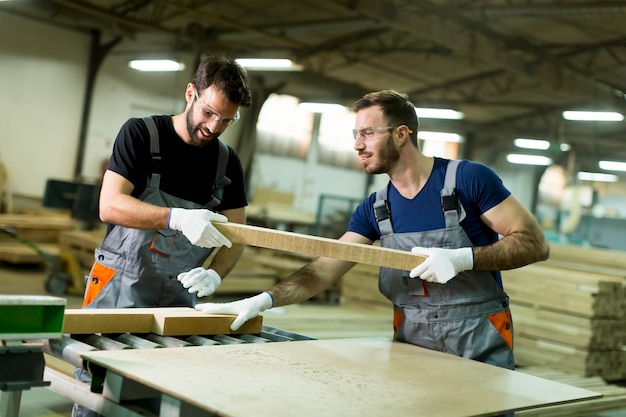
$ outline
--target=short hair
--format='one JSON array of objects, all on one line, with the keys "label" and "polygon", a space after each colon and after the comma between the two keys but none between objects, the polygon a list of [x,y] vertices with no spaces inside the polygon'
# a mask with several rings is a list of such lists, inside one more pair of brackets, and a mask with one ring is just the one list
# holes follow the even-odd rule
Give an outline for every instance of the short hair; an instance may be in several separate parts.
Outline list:
[{"label": "short hair", "polygon": [[402,94],[392,90],[381,90],[383,91],[372,92],[365,95],[351,106],[354,113],[373,106],[380,106],[384,114],[391,126],[397,126],[406,125],[409,129],[413,131],[410,136],[412,142],[417,148],[417,134],[419,126],[419,120],[416,112],[415,107],[406,94]]},{"label": "short hair", "polygon": [[199,65],[193,77],[192,82],[198,90],[203,90],[213,85],[216,89],[225,94],[230,101],[237,104],[242,107],[249,107],[251,104],[251,93],[247,73],[236,61],[225,57],[212,55],[205,58]]}]

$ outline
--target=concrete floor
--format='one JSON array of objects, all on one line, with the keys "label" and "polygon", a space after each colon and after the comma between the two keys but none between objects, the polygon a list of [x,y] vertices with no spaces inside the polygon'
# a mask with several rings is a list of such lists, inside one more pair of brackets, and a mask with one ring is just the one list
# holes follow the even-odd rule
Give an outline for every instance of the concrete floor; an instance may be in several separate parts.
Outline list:
[{"label": "concrete floor", "polygon": [[[391,312],[386,308],[366,308],[351,306],[322,305],[314,303],[306,303],[298,305],[277,308],[264,312],[264,324],[321,339],[328,338],[378,336],[391,337]],[[0,293],[10,295],[49,295],[44,288],[46,273],[42,268],[35,265],[15,265],[0,263]],[[21,402],[19,417],[67,417],[71,415],[71,402],[45,388],[35,388],[23,392]],[[577,417],[626,417],[626,403],[624,409],[601,412],[584,416],[577,413]],[[80,308],[83,298],[78,295],[68,295],[63,297],[67,300],[66,308]],[[229,297],[225,296],[211,301],[227,301]]]}]

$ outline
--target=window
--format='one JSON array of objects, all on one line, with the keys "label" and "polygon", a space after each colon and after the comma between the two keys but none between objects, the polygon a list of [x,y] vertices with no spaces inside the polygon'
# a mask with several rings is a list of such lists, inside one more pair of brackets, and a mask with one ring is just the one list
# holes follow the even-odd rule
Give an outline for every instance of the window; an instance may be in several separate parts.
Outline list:
[{"label": "window", "polygon": [[458,156],[458,143],[441,141],[429,140],[420,140],[420,146],[422,151],[424,155],[429,156],[435,156],[443,158],[452,159],[456,159]]},{"label": "window", "polygon": [[361,170],[362,166],[357,153],[353,148],[354,142],[352,135],[352,130],[354,127],[355,114],[347,110],[344,112],[323,113],[321,116],[318,139],[319,147],[319,163],[341,167]]},{"label": "window", "polygon": [[271,94],[263,105],[259,114],[257,125],[257,152],[297,158],[304,160],[310,147],[314,117],[312,113],[300,110],[298,106],[298,99],[292,96]]}]

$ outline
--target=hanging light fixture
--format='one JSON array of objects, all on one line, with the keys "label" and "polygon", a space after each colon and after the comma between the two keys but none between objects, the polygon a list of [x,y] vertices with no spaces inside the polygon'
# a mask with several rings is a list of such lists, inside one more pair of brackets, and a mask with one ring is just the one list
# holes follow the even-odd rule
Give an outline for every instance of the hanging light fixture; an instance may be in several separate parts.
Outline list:
[{"label": "hanging light fixture", "polygon": [[137,59],[129,62],[129,67],[136,70],[140,71],[151,72],[165,72],[182,71],[186,66],[182,63],[174,60],[168,59]]},{"label": "hanging light fixture", "polygon": [[624,116],[620,113],[616,112],[600,111],[564,111],[562,114],[564,119],[572,121],[624,121]]}]

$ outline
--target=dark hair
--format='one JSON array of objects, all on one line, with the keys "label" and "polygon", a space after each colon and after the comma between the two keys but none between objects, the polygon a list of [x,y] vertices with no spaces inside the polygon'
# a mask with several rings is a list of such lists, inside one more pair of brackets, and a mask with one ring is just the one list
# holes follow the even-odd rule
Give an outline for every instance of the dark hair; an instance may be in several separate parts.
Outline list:
[{"label": "dark hair", "polygon": [[393,126],[398,126],[405,125],[414,132],[410,136],[413,144],[417,147],[417,134],[419,126],[419,121],[413,103],[408,100],[408,96],[397,92],[393,90],[384,90],[382,91],[368,93],[352,105],[352,111],[357,112],[360,110],[374,106],[380,106],[388,122]]},{"label": "dark hair", "polygon": [[249,107],[251,104],[251,94],[246,71],[234,60],[229,59],[225,57],[213,56],[207,56],[199,65],[193,77],[192,82],[200,92],[212,85],[220,91],[224,93],[230,101],[237,104],[242,107]]}]

